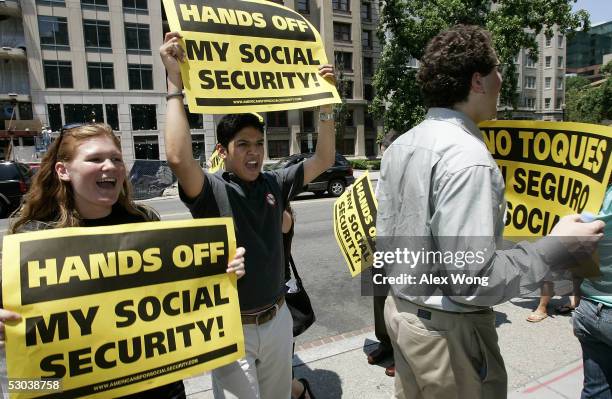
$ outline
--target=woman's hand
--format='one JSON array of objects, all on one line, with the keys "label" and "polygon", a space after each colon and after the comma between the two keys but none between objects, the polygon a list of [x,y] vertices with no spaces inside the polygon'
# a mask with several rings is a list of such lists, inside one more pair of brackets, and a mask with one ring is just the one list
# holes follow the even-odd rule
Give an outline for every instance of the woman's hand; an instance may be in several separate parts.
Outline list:
[{"label": "woman's hand", "polygon": [[232,273],[232,272],[236,274],[237,278],[240,278],[245,275],[244,258],[245,248],[241,247],[238,247],[232,261],[228,263],[228,267],[226,271],[228,273]]},{"label": "woman's hand", "polygon": [[160,55],[163,63],[167,71],[169,80],[175,80],[177,77],[180,81],[180,63],[185,61],[185,54],[180,44],[182,37],[178,32],[169,32],[165,34],[164,43],[160,48]]},{"label": "woman's hand", "polygon": [[5,332],[5,327],[4,323],[7,321],[17,321],[21,319],[21,316],[17,313],[4,309],[0,308],[0,341],[4,341],[5,339],[4,330]]}]

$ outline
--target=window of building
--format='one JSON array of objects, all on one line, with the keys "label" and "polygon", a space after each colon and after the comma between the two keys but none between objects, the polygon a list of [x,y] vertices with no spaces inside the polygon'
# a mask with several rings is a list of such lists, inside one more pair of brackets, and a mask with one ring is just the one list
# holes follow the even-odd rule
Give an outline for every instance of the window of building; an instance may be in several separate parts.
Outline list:
[{"label": "window of building", "polygon": [[525,107],[530,109],[534,109],[535,107],[535,98],[526,97],[524,100]]},{"label": "window of building", "polygon": [[152,104],[131,104],[130,106],[132,125],[132,130],[157,130],[157,122],[156,105]]},{"label": "window of building", "polygon": [[536,63],[534,59],[529,55],[527,55],[526,58],[525,62],[525,66],[528,68],[534,68],[536,67]]},{"label": "window of building", "polygon": [[36,4],[44,6],[55,7],[65,7],[65,1],[63,0],[36,0]]},{"label": "window of building", "polygon": [[553,38],[549,37],[546,37],[545,40],[545,45],[546,47],[550,47],[551,45],[551,39]]},{"label": "window of building", "polygon": [[129,90],[152,90],[153,88],[152,65],[146,64],[128,64],[128,72]]},{"label": "window of building", "polygon": [[536,87],[536,77],[534,76],[527,76],[525,79],[525,88],[528,89],[535,89]]},{"label": "window of building", "polygon": [[557,80],[557,89],[563,89],[563,84],[564,80],[563,77],[558,77]]},{"label": "window of building", "polygon": [[373,44],[372,39],[372,31],[368,30],[363,30],[362,35],[362,45],[363,49],[372,49]]},{"label": "window of building", "polygon": [[114,89],[114,71],[112,63],[88,62],[87,67],[89,86],[90,89]]},{"label": "window of building", "polygon": [[308,136],[309,135],[306,135],[306,139],[302,139],[300,143],[300,152],[305,153],[309,153],[314,151],[316,147],[317,140],[315,135],[313,133],[312,137],[313,136],[309,147]]},{"label": "window of building", "polygon": [[305,111],[302,111],[302,130],[305,132],[314,132],[315,128],[314,123],[314,111],[307,110],[303,110]]},{"label": "window of building", "polygon": [[267,140],[268,150],[268,154],[269,158],[281,158],[289,155],[289,140]]},{"label": "window of building", "polygon": [[147,13],[148,8],[147,4],[147,0],[123,0],[123,8],[124,12],[139,13]]},{"label": "window of building", "polygon": [[297,0],[296,4],[297,6],[296,7],[298,12],[304,14],[308,14],[310,13],[309,0]]},{"label": "window of building", "polygon": [[134,155],[135,159],[146,159],[159,160],[159,146],[158,139],[157,135],[151,135],[147,136],[133,136],[134,144]]},{"label": "window of building", "polygon": [[109,9],[107,0],[81,0],[81,8],[86,9],[93,9],[100,10],[104,11]]},{"label": "window of building", "polygon": [[79,123],[100,122],[104,122],[103,108],[102,104],[64,104],[63,106],[64,110],[65,124]]},{"label": "window of building", "polygon": [[374,89],[372,84],[364,84],[364,99],[368,101],[372,101],[374,97]]},{"label": "window of building", "polygon": [[364,77],[369,77],[373,76],[374,71],[373,62],[373,58],[371,57],[364,57],[363,60],[363,73]]},{"label": "window of building", "polygon": [[558,48],[563,48],[563,46],[564,36],[562,35],[558,35],[557,38],[557,44]]},{"label": "window of building", "polygon": [[372,7],[370,2],[362,2],[361,5],[361,19],[364,21],[371,21],[372,19]]},{"label": "window of building", "polygon": [[47,111],[49,127],[52,131],[59,131],[62,126],[62,122],[61,109],[60,104],[47,104]]},{"label": "window of building", "polygon": [[336,68],[340,71],[351,71],[353,70],[352,59],[352,53],[348,52],[335,52],[335,58]]},{"label": "window of building", "polygon": [[111,44],[110,25],[109,21],[93,20],[84,20],[84,29],[85,47],[92,49],[111,49]]},{"label": "window of building", "polygon": [[551,89],[551,82],[552,78],[550,77],[545,77],[545,89]]},{"label": "window of building", "polygon": [[551,63],[552,57],[550,56],[546,56],[545,59],[545,66],[546,68],[550,68],[551,67]]},{"label": "window of building", "polygon": [[32,104],[28,102],[22,102],[18,103],[19,116],[21,120],[33,120],[33,117]]},{"label": "window of building", "polygon": [[132,52],[136,52],[138,53],[142,52],[151,53],[150,34],[149,25],[143,24],[129,23],[125,23],[125,32],[126,48],[128,53]]},{"label": "window of building", "polygon": [[562,107],[563,102],[563,98],[561,97],[557,97],[556,100],[555,105],[555,109],[561,109]]},{"label": "window of building", "polygon": [[557,67],[559,68],[563,68],[564,64],[563,56],[558,56],[557,59]]},{"label": "window of building", "polygon": [[43,62],[45,83],[46,88],[73,88],[73,82],[71,62],[69,61],[51,61],[45,60]]},{"label": "window of building", "polygon": [[287,111],[279,111],[277,112],[266,112],[267,127],[288,127],[288,115]]},{"label": "window of building", "polygon": [[346,23],[333,22],[334,36],[334,40],[339,41],[351,41],[351,25]]},{"label": "window of building", "polygon": [[41,47],[43,48],[48,47],[69,49],[69,38],[68,33],[67,20],[65,17],[43,16],[38,16],[38,24],[40,36]]},{"label": "window of building", "polygon": [[346,114],[345,125],[345,126],[350,127],[354,127],[354,110],[347,110]]},{"label": "window of building", "polygon": [[545,98],[544,107],[546,109],[550,109],[551,103],[551,98]]},{"label": "window of building", "polygon": [[349,12],[350,10],[350,1],[348,0],[332,0],[332,6],[334,11],[336,11]]},{"label": "window of building", "polygon": [[111,126],[112,129],[116,131],[120,130],[119,125],[118,111],[118,107],[117,104],[107,104],[105,105],[106,117],[106,123]]},{"label": "window of building", "polygon": [[188,120],[190,129],[203,129],[203,115],[200,113],[190,113],[187,105],[184,106]]},{"label": "window of building", "polygon": [[191,135],[192,143],[192,150],[193,158],[198,160],[204,163],[206,162],[205,147],[205,135],[201,134],[197,134],[195,135]]},{"label": "window of building", "polygon": [[376,154],[375,149],[376,145],[375,143],[375,139],[371,138],[366,138],[365,141],[365,155],[368,156],[375,156]]},{"label": "window of building", "polygon": [[517,91],[520,91],[521,84],[520,73],[515,73],[515,79],[517,83]]},{"label": "window of building", "polygon": [[374,119],[371,113],[365,113],[364,118],[364,124],[365,128],[371,129],[374,128]]},{"label": "window of building", "polygon": [[353,81],[347,80],[343,80],[338,83],[338,90],[341,97],[347,99],[352,99],[353,97]]},{"label": "window of building", "polygon": [[352,138],[345,138],[343,141],[341,151],[343,155],[354,155],[355,149],[354,139]]}]

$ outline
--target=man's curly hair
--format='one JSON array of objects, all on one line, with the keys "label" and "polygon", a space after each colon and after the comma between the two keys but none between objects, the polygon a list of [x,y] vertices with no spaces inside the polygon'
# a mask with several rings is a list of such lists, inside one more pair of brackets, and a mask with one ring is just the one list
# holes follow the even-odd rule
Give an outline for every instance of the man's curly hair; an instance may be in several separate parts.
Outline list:
[{"label": "man's curly hair", "polygon": [[470,91],[472,75],[477,72],[487,76],[499,61],[493,48],[490,33],[481,27],[472,25],[456,25],[434,37],[427,45],[417,76],[424,97],[425,103],[428,107],[448,107],[466,100]]}]

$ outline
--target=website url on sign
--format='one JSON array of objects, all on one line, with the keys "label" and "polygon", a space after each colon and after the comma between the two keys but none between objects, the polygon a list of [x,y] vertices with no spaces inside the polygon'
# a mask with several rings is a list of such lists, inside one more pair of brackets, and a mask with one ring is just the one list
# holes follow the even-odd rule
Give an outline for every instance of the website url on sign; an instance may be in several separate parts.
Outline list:
[{"label": "website url on sign", "polygon": [[303,100],[302,97],[291,97],[289,98],[273,98],[251,99],[239,99],[233,100],[234,104],[238,105],[259,104],[282,103],[295,102],[299,102]]},{"label": "website url on sign", "polygon": [[191,360],[167,366],[162,367],[139,374],[93,386],[93,391],[104,391],[135,383],[140,381],[149,379],[161,375],[167,374],[173,371],[189,367],[198,363],[198,359],[191,359]]}]

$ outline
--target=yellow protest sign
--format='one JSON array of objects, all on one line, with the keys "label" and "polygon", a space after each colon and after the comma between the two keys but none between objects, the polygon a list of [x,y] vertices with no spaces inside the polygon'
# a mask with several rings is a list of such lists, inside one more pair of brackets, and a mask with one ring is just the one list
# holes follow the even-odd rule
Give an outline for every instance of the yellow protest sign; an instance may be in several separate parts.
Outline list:
[{"label": "yellow protest sign", "polygon": [[[71,398],[84,396],[96,398],[118,397],[162,385],[227,364],[245,355],[235,275],[226,273],[228,260],[234,255],[236,247],[232,221],[227,218],[142,223],[99,227],[56,229],[4,236],[2,283],[4,307],[22,314],[21,322],[6,324],[6,354],[8,379],[59,378],[63,392],[47,394],[43,397]],[[15,393],[10,397],[21,398],[38,397],[31,393]]]},{"label": "yellow protest sign", "polygon": [[598,125],[578,123],[531,121],[488,121],[479,124],[486,145],[498,164],[505,179],[507,204],[505,236],[542,236],[547,234],[562,216],[584,212],[597,213],[603,200],[612,168],[611,158],[612,144],[612,127]]},{"label": "yellow protest sign", "polygon": [[367,172],[355,181],[334,203],[334,235],[348,266],[350,272],[353,277],[359,274],[368,267],[372,265],[375,248],[377,203]]},{"label": "yellow protest sign", "polygon": [[234,113],[287,110],[341,102],[334,86],[318,75],[318,67],[328,62],[320,35],[308,20],[298,13],[271,1],[261,0],[212,0],[208,1],[186,0],[162,0],[171,30],[180,32],[183,37],[181,45],[188,61],[181,64],[181,71],[190,113]]},{"label": "yellow protest sign", "polygon": [[209,167],[208,172],[210,173],[214,173],[225,168],[224,165],[224,159],[220,157],[217,149],[214,149],[216,150],[212,153],[210,158],[208,162],[209,162]]}]

